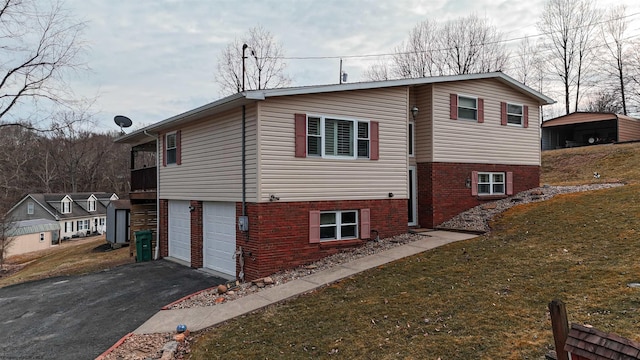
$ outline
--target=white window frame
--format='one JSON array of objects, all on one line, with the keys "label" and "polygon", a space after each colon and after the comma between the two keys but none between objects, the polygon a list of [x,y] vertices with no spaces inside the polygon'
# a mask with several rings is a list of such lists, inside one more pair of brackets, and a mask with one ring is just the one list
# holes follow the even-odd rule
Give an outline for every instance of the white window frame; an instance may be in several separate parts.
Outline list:
[{"label": "white window frame", "polygon": [[33,202],[28,202],[27,205],[27,214],[29,215],[33,215],[34,213],[35,206]]},{"label": "white window frame", "polygon": [[[164,154],[166,158],[166,164],[169,165],[173,164],[177,164],[177,132],[170,132],[172,133],[168,133],[165,135],[166,147],[165,145],[166,150]],[[170,151],[173,151],[175,155],[172,161],[171,162],[168,155]],[[174,144],[171,148],[169,145],[169,137],[173,137],[174,139]]]},{"label": "white window frame", "polygon": [[[331,224],[320,224],[320,234],[322,234],[322,228],[335,227],[336,238],[324,238],[320,237],[320,242],[341,240],[356,239],[358,238],[359,230],[359,218],[357,210],[344,210],[342,211],[320,211],[320,217],[321,219],[323,214],[335,214],[335,223]],[[355,226],[355,236],[342,237],[342,226]],[[355,213],[355,223],[342,223],[342,213]]]},{"label": "white window frame", "polygon": [[99,226],[104,226],[105,224],[105,220],[107,220],[103,217],[100,217],[99,220]]},{"label": "white window frame", "polygon": [[[511,126],[522,127],[524,126],[524,105],[520,104],[511,103],[507,102],[506,105],[507,126]],[[514,113],[509,112],[509,107],[511,106],[515,106],[520,107],[521,112],[520,114]],[[513,123],[508,120],[510,120],[510,116],[516,116],[520,118],[520,122],[518,123]]]},{"label": "white window frame", "polygon": [[96,200],[94,199],[89,199],[87,202],[87,208],[89,212],[93,212],[96,211]]},{"label": "white window frame", "polygon": [[[458,99],[457,103],[458,107],[457,111],[458,113],[458,119],[464,120],[477,121],[478,121],[478,97],[461,94],[458,94]],[[461,98],[471,99],[475,101],[475,106],[474,108],[463,106],[461,104]],[[464,109],[471,110],[475,111],[475,114],[474,118],[472,118],[461,116],[461,113],[460,109]]]},{"label": "white window frame", "polygon": [[415,157],[415,122],[413,121],[409,121],[408,130],[407,137],[408,135],[408,153],[409,157]]},{"label": "white window frame", "polygon": [[61,202],[61,213],[64,214],[68,214],[72,212],[72,205],[70,200],[63,199]]},{"label": "white window frame", "polygon": [[[308,114],[306,121],[306,141],[307,157],[317,157],[333,159],[369,159],[371,155],[371,126],[370,121],[336,116],[320,115]],[[326,120],[346,121],[352,123],[353,134],[352,141],[352,155],[335,155],[327,154],[327,147],[325,146],[326,138],[325,130],[326,124]],[[309,138],[311,137],[319,138],[320,154],[309,153]],[[309,134],[309,118],[320,119],[319,128],[321,134]],[[367,156],[358,156],[359,142],[362,141],[367,141],[368,146],[367,151]],[[368,131],[367,132],[368,137],[364,138],[360,138],[358,132],[359,123],[366,123]]]},{"label": "white window frame", "polygon": [[90,224],[89,219],[86,219],[82,220],[77,220],[77,227],[76,231],[83,231],[90,230]]},{"label": "white window frame", "polygon": [[[507,174],[504,172],[478,172],[478,178],[477,185],[478,195],[481,196],[502,195],[506,195],[507,179],[506,181]],[[489,185],[489,192],[481,192],[480,187],[482,185]],[[502,185],[502,192],[498,192],[494,191],[494,185]],[[489,178],[489,182],[481,182],[481,177],[486,174]],[[502,175],[502,182],[495,181],[494,176],[497,175]]]}]

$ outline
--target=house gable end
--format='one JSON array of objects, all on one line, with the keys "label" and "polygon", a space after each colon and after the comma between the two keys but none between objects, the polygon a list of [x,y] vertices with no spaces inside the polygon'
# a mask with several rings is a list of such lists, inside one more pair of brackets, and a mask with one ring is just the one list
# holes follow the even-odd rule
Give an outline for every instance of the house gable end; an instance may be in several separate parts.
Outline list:
[{"label": "house gable end", "polygon": [[[30,194],[28,194],[8,211],[9,215],[16,220],[26,220],[38,218],[43,218],[57,220],[57,216],[47,206],[43,205],[40,201]],[[31,201],[34,205],[34,209],[33,214],[28,214],[27,209],[28,205]]]}]

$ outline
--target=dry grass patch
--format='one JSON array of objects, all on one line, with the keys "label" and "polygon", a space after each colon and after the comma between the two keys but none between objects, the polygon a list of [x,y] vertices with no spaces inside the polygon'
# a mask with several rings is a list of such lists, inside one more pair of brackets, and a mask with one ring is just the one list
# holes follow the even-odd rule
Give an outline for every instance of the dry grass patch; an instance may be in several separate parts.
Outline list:
[{"label": "dry grass patch", "polygon": [[[542,156],[541,184],[570,185],[605,182],[637,182],[640,178],[640,143],[616,145],[600,145],[566,149],[543,151]],[[597,172],[601,175],[600,179],[594,179],[593,172]]]},{"label": "dry grass patch", "polygon": [[374,269],[311,294],[231,321],[201,334],[192,348],[192,359],[291,358],[464,359],[540,359],[553,344],[547,305],[551,299],[560,298],[566,302],[570,321],[585,323],[638,340],[640,289],[627,288],[626,283],[640,281],[640,268],[636,255],[640,249],[636,230],[640,228],[640,186],[626,186],[607,190],[559,196],[547,202],[514,207],[493,222],[495,231],[489,236],[452,244]]},{"label": "dry grass patch", "polygon": [[35,280],[57,276],[82,274],[94,272],[133,262],[133,258],[129,256],[129,247],[104,252],[105,238],[103,236],[63,242],[62,245],[45,250],[12,257],[7,260],[7,264],[11,267],[16,267],[20,269],[0,278],[0,287]]}]

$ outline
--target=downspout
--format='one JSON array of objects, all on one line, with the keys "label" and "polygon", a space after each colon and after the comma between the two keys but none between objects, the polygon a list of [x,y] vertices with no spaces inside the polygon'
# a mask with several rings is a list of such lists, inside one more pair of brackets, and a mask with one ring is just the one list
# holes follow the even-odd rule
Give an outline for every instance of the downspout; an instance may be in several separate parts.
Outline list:
[{"label": "downspout", "polygon": [[[159,157],[159,136],[157,133],[155,136],[148,133],[146,129],[142,132],[147,136],[151,137],[155,137],[156,141],[156,216],[158,217],[160,216],[159,201],[158,194],[159,196],[160,179],[159,168],[160,170]],[[154,260],[159,260],[159,253],[160,231],[159,233],[160,221],[156,220],[156,245],[154,251]]]},{"label": "downspout", "polygon": [[245,217],[246,215],[246,105],[242,105],[242,141],[241,145],[242,149],[242,182],[242,216]]}]

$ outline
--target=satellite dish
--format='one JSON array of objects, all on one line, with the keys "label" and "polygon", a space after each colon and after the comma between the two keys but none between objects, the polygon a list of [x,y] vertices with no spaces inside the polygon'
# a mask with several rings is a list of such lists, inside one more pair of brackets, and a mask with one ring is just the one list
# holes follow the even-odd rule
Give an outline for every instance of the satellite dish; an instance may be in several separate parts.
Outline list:
[{"label": "satellite dish", "polygon": [[127,128],[131,126],[132,125],[132,121],[128,117],[121,115],[116,115],[114,118],[114,122],[119,126],[122,134],[124,134],[123,128]]}]

